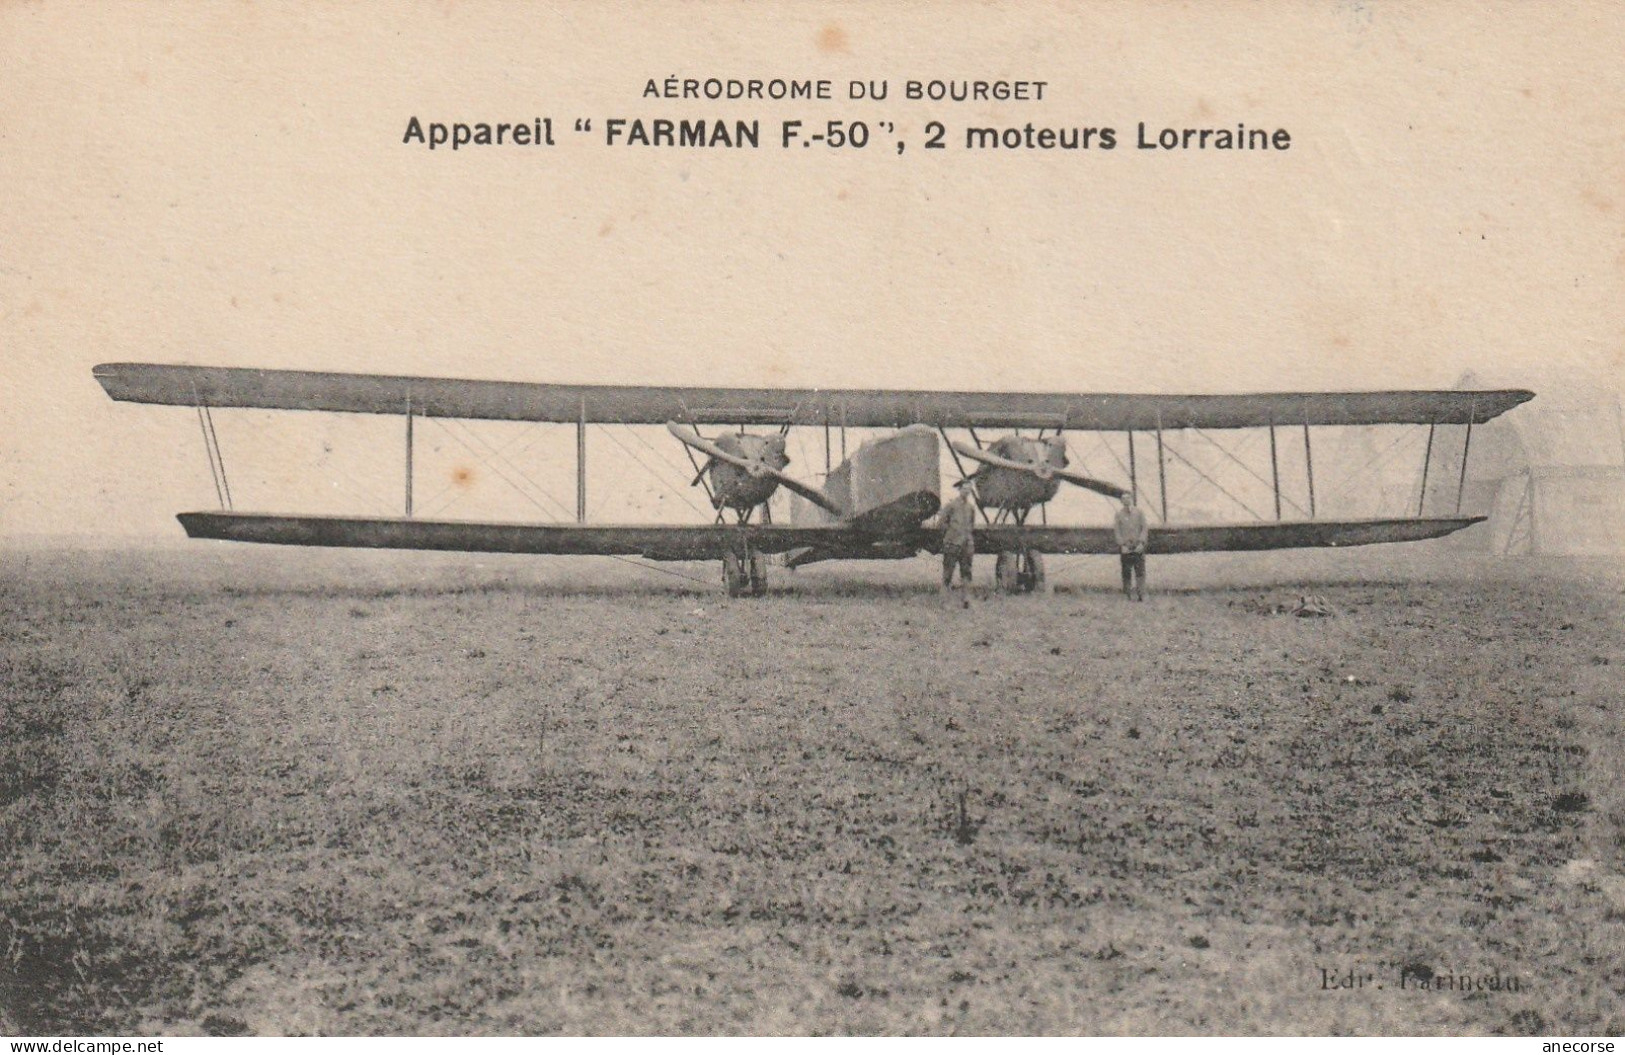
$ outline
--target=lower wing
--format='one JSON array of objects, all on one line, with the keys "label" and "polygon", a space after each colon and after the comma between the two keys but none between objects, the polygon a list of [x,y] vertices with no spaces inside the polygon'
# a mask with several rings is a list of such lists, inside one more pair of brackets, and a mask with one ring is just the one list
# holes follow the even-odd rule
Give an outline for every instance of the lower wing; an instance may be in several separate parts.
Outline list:
[{"label": "lower wing", "polygon": [[[1423,540],[1447,535],[1482,521],[1485,517],[1457,517],[1449,518],[1411,518],[1341,521],[1258,522],[1242,524],[1151,527],[1146,552],[1153,554],[1265,550],[1320,547],[1342,547]],[[1118,549],[1112,528],[995,525],[976,528],[975,545],[979,552],[1010,552],[1026,548],[1045,553],[1070,554],[1116,554]]]},{"label": "lower wing", "polygon": [[[940,533],[917,527],[895,535],[872,536],[843,526],[802,527],[789,525],[599,525],[514,523],[216,512],[178,515],[189,537],[300,546],[523,553],[543,555],[624,555],[659,560],[711,560],[747,545],[756,552],[788,555],[788,562],[797,565],[832,559],[897,559],[940,550]],[[1486,519],[1479,517],[1315,521],[1152,527],[1147,552],[1157,554],[1351,546],[1421,540],[1444,536]],[[975,528],[975,549],[986,554],[1028,549],[1054,554],[1113,554],[1118,549],[1110,527],[1083,527],[992,525]]]},{"label": "lower wing", "polygon": [[655,560],[719,560],[726,552],[739,552],[742,543],[761,553],[782,553],[809,547],[847,550],[864,546],[864,538],[843,527],[798,527],[786,525],[704,525],[700,526],[540,524],[219,512],[178,514],[188,537],[296,546],[522,553],[545,555],[609,555],[639,556]]}]

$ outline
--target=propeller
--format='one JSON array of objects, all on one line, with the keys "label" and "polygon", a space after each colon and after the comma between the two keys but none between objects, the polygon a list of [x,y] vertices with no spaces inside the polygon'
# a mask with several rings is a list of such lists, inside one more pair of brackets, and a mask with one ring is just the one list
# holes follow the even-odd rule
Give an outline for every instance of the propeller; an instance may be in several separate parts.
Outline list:
[{"label": "propeller", "polygon": [[745,471],[754,477],[768,476],[776,479],[779,483],[836,516],[845,516],[844,511],[837,504],[821,491],[803,483],[778,468],[761,461],[742,457],[726,451],[702,437],[692,427],[673,422],[667,422],[667,430],[681,442],[705,454],[712,460],[732,465]]},{"label": "propeller", "polygon": [[1029,473],[1043,480],[1057,478],[1094,492],[1113,498],[1119,498],[1128,493],[1126,489],[1111,483],[1068,470],[1042,461],[1016,461],[958,441],[950,441],[953,449],[963,456],[991,466]]}]

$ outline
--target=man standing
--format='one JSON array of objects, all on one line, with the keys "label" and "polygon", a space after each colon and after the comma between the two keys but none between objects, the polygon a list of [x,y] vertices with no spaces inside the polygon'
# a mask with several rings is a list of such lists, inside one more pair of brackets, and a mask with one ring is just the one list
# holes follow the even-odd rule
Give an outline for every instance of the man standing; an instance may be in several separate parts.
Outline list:
[{"label": "man standing", "polygon": [[1132,493],[1122,495],[1122,504],[1114,519],[1114,532],[1120,555],[1123,591],[1132,600],[1144,601],[1145,597],[1146,556],[1149,528],[1146,516],[1136,505]]},{"label": "man standing", "polygon": [[963,606],[969,608],[968,592],[972,577],[974,550],[975,484],[969,479],[957,483],[958,493],[938,514],[932,523],[942,531],[941,549],[942,559],[942,592],[945,596],[952,589],[954,569],[958,568],[960,576],[960,589],[964,591]]}]

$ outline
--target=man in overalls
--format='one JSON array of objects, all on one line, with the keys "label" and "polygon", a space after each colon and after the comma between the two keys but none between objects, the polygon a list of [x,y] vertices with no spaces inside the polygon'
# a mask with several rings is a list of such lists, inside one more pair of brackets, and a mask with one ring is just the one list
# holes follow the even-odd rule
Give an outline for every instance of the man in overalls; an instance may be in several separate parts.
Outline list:
[{"label": "man in overalls", "polygon": [[1138,508],[1131,492],[1122,495],[1122,505],[1114,519],[1114,533],[1120,556],[1123,591],[1132,600],[1145,601],[1146,553],[1149,532],[1147,519],[1143,511]]},{"label": "man in overalls", "polygon": [[969,588],[972,581],[976,490],[973,481],[963,480],[956,485],[959,489],[955,498],[942,508],[933,523],[942,530],[942,594],[947,595],[953,586],[953,576],[956,566],[960,575],[960,588],[963,592],[963,606],[969,608]]}]

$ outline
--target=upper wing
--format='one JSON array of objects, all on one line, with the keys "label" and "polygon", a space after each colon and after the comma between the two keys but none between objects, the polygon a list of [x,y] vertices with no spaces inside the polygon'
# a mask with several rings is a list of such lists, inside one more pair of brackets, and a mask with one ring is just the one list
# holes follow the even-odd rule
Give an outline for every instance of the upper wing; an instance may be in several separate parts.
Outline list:
[{"label": "upper wing", "polygon": [[1429,424],[1482,423],[1533,397],[1527,390],[1168,395],[821,390],[576,385],[146,364],[102,364],[93,373],[112,399],[146,403],[392,414],[414,413],[420,416],[569,423],[578,421],[658,424],[673,420],[704,424],[776,424],[890,427],[923,424],[935,427],[1044,427],[1102,431],[1314,425]]}]

